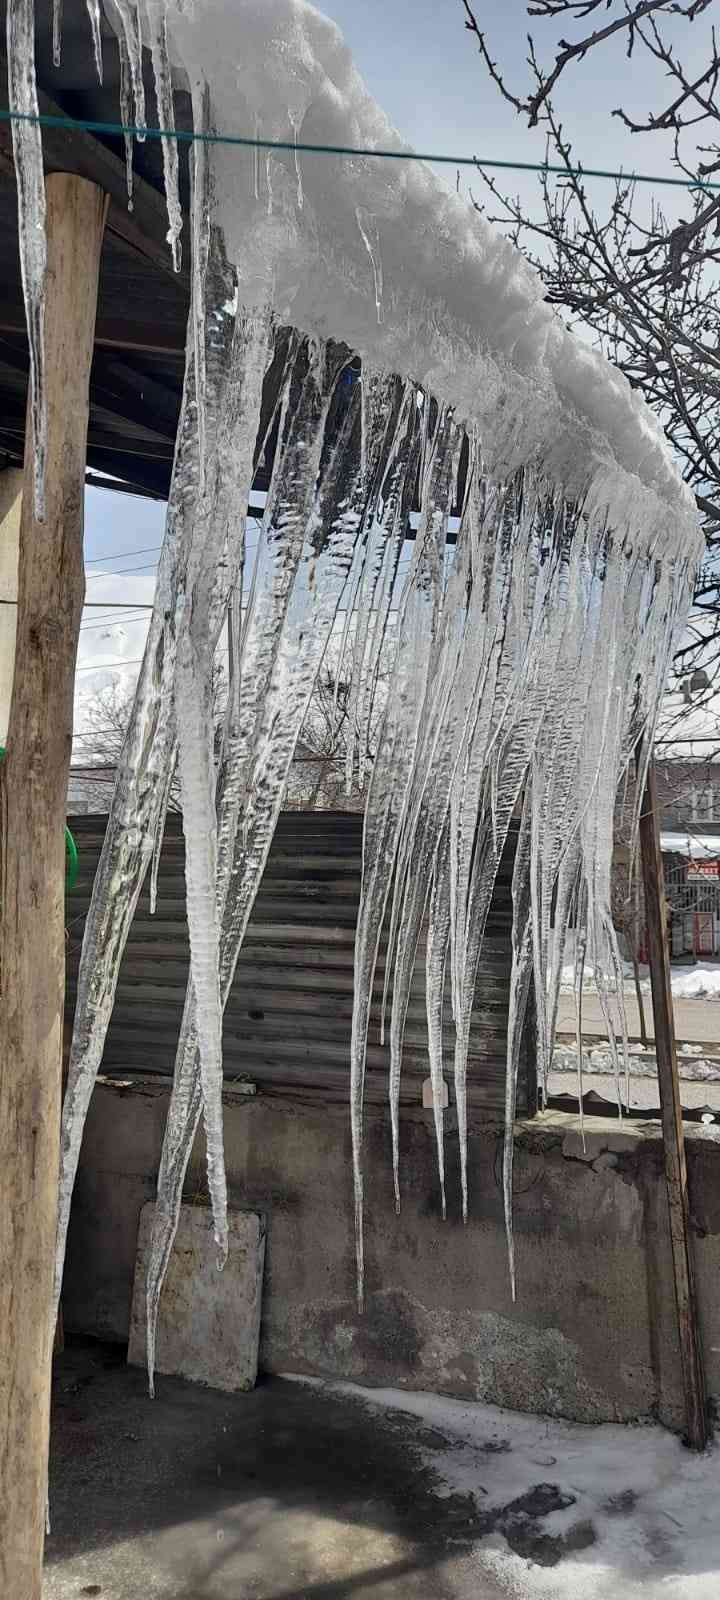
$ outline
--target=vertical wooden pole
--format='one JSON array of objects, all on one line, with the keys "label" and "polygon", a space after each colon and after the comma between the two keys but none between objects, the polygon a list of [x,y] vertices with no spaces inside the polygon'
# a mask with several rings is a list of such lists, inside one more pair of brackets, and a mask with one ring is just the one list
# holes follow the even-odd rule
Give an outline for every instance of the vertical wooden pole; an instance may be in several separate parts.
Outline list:
[{"label": "vertical wooden pole", "polygon": [[708,1432],[702,1354],[692,1271],[686,1162],[675,1041],[665,903],[654,763],[650,760],[640,818],[640,838],[657,1063],[663,1135],[665,1169],[680,1349],[686,1412],[686,1442],[695,1450],[703,1450],[708,1442]]},{"label": "vertical wooden pole", "polygon": [[0,473],[0,746],[6,746],[13,677],[15,651],[20,518],[21,511],[23,474],[20,469],[11,468]]},{"label": "vertical wooden pole", "polygon": [[57,173],[47,179],[48,272],[45,323],[48,438],[46,522],[34,520],[30,448],[26,452],[20,542],[16,653],[6,758],[0,765],[0,1594],[8,1600],[40,1600],[46,1503],[52,1330],[51,1317],[59,1152],[59,1122],[65,967],[64,893],[65,807],[71,747],[75,661],[83,598],[83,505],[89,390],[105,200],[97,186],[77,177]]}]

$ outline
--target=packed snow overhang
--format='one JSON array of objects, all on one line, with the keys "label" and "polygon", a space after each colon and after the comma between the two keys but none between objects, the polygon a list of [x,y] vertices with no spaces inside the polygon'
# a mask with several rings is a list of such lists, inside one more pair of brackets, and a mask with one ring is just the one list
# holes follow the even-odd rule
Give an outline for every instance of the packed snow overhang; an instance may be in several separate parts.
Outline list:
[{"label": "packed snow overhang", "polygon": [[[269,270],[273,275],[273,303],[280,320],[327,339],[342,340],[372,365],[412,377],[479,427],[486,463],[500,469],[538,459],[569,495],[589,489],[616,525],[674,526],[675,538],[699,549],[694,500],[678,472],[656,418],[618,370],[569,332],[559,315],[544,302],[541,280],[514,245],[496,231],[465,200],[447,191],[425,164],[334,155],[254,152],[221,145],[212,149],[216,209],[225,227],[228,256],[264,300]],[[189,7],[170,0],[166,7],[171,51],[180,82],[210,85],[209,126],[218,133],[367,149],[408,149],[380,106],[368,95],[337,26],[303,0],[207,0]]]}]

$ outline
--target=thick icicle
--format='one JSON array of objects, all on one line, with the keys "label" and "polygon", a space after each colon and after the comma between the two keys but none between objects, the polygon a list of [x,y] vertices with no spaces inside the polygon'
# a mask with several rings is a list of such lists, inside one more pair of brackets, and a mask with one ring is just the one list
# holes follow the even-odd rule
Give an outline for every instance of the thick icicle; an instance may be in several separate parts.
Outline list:
[{"label": "thick icicle", "polygon": [[[59,1298],[70,1204],[86,1112],[101,1059],[114,999],[120,962],[142,884],[153,853],[168,769],[174,758],[176,727],[173,701],[178,628],[183,613],[192,538],[201,539],[212,504],[200,515],[193,343],[191,339],[163,546],[161,550],[154,607],[132,714],[118,766],[114,796],[84,933],[74,1028],[62,1122],[56,1294]],[[229,354],[237,340],[242,344],[248,334],[244,323],[222,314],[214,326],[207,354],[207,379],[212,399],[210,436],[224,448],[225,458],[212,482],[222,493],[216,508],[216,529],[238,524],[234,506],[247,504],[238,496],[238,469],[244,465],[244,453],[233,449],[228,434],[229,420],[242,404],[240,362],[233,369]],[[228,565],[223,561],[218,566],[213,591],[211,633],[215,643],[223,626],[229,592]],[[257,393],[254,402],[248,398],[247,423],[254,435],[259,404]],[[213,300],[226,302],[227,292],[213,279]]]},{"label": "thick icicle", "polygon": [[[267,856],[294,749],[343,592],[366,507],[367,492],[360,464],[357,395],[353,397],[311,513],[304,498],[313,486],[326,411],[337,370],[337,356],[331,354],[319,376],[310,364],[300,396],[287,406],[292,425],[270,493],[263,530],[269,547],[255,595],[255,613],[245,628],[239,699],[226,733],[218,785],[219,847],[218,902],[222,920],[221,959],[223,1001],[227,998],[244,934]],[[158,1196],[147,1288],[148,1365],[152,1373],[159,1297],[176,1227],[185,1172],[193,1140],[199,1102],[192,1084],[197,1072],[192,996],[188,993],[165,1144],[158,1183]],[[310,451],[313,459],[302,468],[303,448],[313,416],[317,431]],[[301,537],[299,566],[293,555],[294,529]],[[268,559],[273,546],[278,546],[273,566]]]},{"label": "thick icicle", "polygon": [[[447,721],[446,712],[453,668],[443,671],[441,612],[443,597],[443,562],[449,513],[462,434],[449,411],[439,419],[426,470],[419,527],[416,536],[416,563],[410,577],[402,628],[407,618],[423,639],[424,659],[417,661],[417,690],[422,697],[413,778],[406,790],[397,855],[388,954],[393,958],[389,1093],[393,1148],[393,1166],[396,1210],[400,1208],[399,1155],[399,1106],[403,1041],[411,986],[422,922],[447,808],[446,774],[438,806],[434,806],[433,768],[438,740]],[[448,612],[450,632],[453,637],[462,609]],[[446,653],[456,667],[454,639]]]},{"label": "thick icicle", "polygon": [[7,0],[8,107],[21,115],[11,123],[17,194],[20,260],[29,348],[35,516],[41,522],[45,516],[46,408],[44,372],[44,304],[47,257],[45,226],[45,194],[41,130],[36,118],[39,114],[36,83],[34,48],[35,41],[34,0]]}]

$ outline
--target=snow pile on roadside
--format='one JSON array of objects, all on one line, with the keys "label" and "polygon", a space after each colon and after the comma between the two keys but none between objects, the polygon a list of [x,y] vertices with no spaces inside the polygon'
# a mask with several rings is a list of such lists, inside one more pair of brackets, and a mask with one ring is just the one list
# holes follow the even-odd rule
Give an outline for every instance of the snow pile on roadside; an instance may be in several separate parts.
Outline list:
[{"label": "snow pile on roadside", "polygon": [[[702,1046],[691,1047],[681,1046],[678,1051],[678,1067],[680,1079],[692,1082],[720,1082],[720,1056],[704,1055]],[[583,1076],[591,1075],[612,1076],[615,1070],[612,1055],[608,1045],[583,1050]],[[631,1076],[657,1078],[657,1067],[653,1049],[644,1051],[641,1045],[632,1042],[628,1047]],[[575,1047],[570,1045],[556,1045],[552,1056],[551,1070],[556,1073],[570,1074],[576,1079],[577,1069],[577,1053]]]},{"label": "snow pile on roadside", "polygon": [[[715,1600],[720,1590],[720,1522],[717,1511],[720,1488],[720,1453],[713,1448],[700,1457],[688,1453],[675,1436],[655,1426],[585,1425],[503,1411],[498,1407],[391,1389],[369,1390],[348,1384],[318,1386],[356,1399],[381,1413],[408,1413],[434,1429],[431,1445],[420,1435],[417,1446],[439,1481],[439,1495],[472,1495],[480,1514],[504,1507],[507,1535],[498,1531],[478,1540],[471,1557],[478,1567],[478,1594],[483,1594],[482,1575],[503,1585],[510,1600],[661,1600]],[[564,1502],[565,1508],[537,1514],[536,1560],[513,1550],[513,1525],[526,1514],[512,1505],[541,1488],[548,1503]]]},{"label": "snow pile on roadside", "polygon": [[[675,998],[694,999],[720,999],[720,961],[700,961],[689,967],[684,964],[672,964],[671,969],[672,994]],[[575,933],[571,930],[567,933],[561,977],[561,992],[573,992],[575,983]],[[583,968],[582,988],[584,992],[597,992],[597,986],[595,969],[586,958]],[[624,991],[626,995],[634,993],[634,977],[631,963],[623,959]],[[650,993],[649,971],[646,965],[640,965],[641,990],[645,995]],[[604,973],[605,982],[611,987],[611,973]]]},{"label": "snow pile on roadside", "polygon": [[710,963],[700,962],[691,968],[677,966],[671,969],[673,997],[689,999],[694,998],[716,999],[720,998],[720,963]]}]

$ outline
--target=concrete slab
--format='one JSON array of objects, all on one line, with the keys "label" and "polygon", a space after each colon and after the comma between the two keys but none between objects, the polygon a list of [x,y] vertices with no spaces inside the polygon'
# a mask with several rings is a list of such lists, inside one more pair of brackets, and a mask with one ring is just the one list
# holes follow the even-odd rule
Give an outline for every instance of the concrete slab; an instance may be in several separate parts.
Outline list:
[{"label": "concrete slab", "polygon": [[[157,1339],[156,1372],[177,1375],[227,1391],[248,1390],[254,1386],[257,1370],[265,1244],[265,1221],[255,1212],[239,1210],[229,1212],[229,1252],[223,1271],[218,1270],[210,1210],[202,1206],[183,1205],[161,1300]],[[142,1207],[139,1226],[128,1354],[128,1363],[144,1367],[146,1330],[145,1289],[151,1232],[155,1206],[152,1202]]]}]

